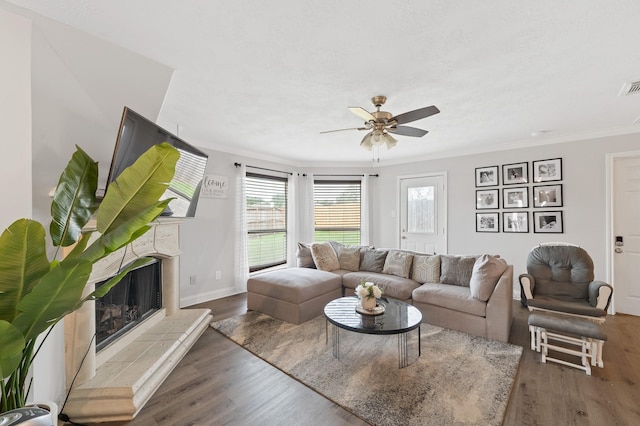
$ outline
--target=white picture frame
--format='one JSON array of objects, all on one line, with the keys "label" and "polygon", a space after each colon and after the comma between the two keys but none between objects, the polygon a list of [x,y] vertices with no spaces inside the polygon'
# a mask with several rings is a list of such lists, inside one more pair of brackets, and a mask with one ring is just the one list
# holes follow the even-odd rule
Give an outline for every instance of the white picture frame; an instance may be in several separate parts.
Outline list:
[{"label": "white picture frame", "polygon": [[507,188],[503,188],[503,208],[507,209],[522,208],[529,208],[529,198],[528,187],[509,187]]},{"label": "white picture frame", "polygon": [[534,211],[533,213],[534,233],[564,233],[563,215],[563,211]]},{"label": "white picture frame", "polygon": [[476,209],[499,209],[499,189],[488,189],[486,190],[476,190]]}]

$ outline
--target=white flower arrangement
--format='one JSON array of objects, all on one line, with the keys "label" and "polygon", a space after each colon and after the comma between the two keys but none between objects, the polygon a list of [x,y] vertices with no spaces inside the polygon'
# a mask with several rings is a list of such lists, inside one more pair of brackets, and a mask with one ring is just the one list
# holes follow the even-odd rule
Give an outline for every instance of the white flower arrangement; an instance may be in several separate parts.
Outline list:
[{"label": "white flower arrangement", "polygon": [[375,284],[371,282],[361,282],[361,284],[357,286],[355,290],[355,294],[361,299],[379,298],[382,296],[383,291]]}]

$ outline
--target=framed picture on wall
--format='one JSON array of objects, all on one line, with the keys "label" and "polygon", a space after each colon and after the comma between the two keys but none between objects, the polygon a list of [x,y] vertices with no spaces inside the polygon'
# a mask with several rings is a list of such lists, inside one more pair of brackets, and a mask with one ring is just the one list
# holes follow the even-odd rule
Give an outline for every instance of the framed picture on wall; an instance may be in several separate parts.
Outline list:
[{"label": "framed picture on wall", "polygon": [[563,211],[533,211],[534,233],[563,233]]},{"label": "framed picture on wall", "polygon": [[498,166],[489,166],[487,167],[481,167],[475,169],[475,187],[495,186],[499,185],[499,170]]},{"label": "framed picture on wall", "polygon": [[539,182],[558,181],[562,180],[562,158],[557,158],[555,159],[541,160],[533,162],[533,182]]},{"label": "framed picture on wall", "polygon": [[516,208],[525,208],[529,207],[528,187],[512,187],[508,188],[503,188],[503,208],[507,209]]},{"label": "framed picture on wall", "polygon": [[489,189],[487,190],[476,190],[476,209],[499,209],[499,189]]},{"label": "framed picture on wall", "polygon": [[529,218],[528,212],[503,212],[503,232],[508,233],[528,233],[529,229],[528,216]]},{"label": "framed picture on wall", "polygon": [[519,163],[507,164],[502,166],[503,178],[503,184],[505,185],[520,184],[528,182],[528,162]]},{"label": "framed picture on wall", "polygon": [[499,232],[499,215],[496,211],[492,213],[476,213],[476,232]]},{"label": "framed picture on wall", "polygon": [[534,207],[562,207],[563,203],[562,184],[555,184],[553,185],[547,185],[533,186]]}]

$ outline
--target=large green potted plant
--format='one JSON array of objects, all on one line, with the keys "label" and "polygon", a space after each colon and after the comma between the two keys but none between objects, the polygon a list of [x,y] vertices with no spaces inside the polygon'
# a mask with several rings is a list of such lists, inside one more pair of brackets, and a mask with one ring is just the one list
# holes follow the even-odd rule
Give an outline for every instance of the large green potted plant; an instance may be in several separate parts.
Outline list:
[{"label": "large green potted plant", "polygon": [[[92,294],[83,298],[82,294],[95,262],[125,246],[144,234],[150,228],[149,224],[163,212],[170,200],[160,200],[173,176],[179,152],[167,143],[152,147],[110,185],[103,199],[96,209],[96,193],[98,178],[98,165],[78,147],[62,174],[52,200],[49,234],[56,251],[53,260],[49,260],[46,253],[45,228],[39,222],[29,219],[19,219],[8,227],[0,237],[0,374],[2,387],[0,413],[24,406],[31,385],[26,382],[31,364],[41,346],[36,344],[38,336],[45,333],[43,342],[53,327],[66,315],[79,308],[85,301],[102,296],[132,269],[149,262],[150,258],[142,258],[129,265]],[[82,229],[95,214],[98,237],[93,239]],[[74,246],[63,259],[58,261],[60,248]]]}]

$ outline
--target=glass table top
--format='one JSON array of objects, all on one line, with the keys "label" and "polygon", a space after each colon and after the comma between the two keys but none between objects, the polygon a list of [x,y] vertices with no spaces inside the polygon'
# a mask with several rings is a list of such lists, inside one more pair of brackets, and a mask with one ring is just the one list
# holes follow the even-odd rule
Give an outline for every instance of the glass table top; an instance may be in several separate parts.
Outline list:
[{"label": "glass table top", "polygon": [[337,299],[330,302],[325,306],[324,311],[325,316],[328,321],[340,328],[361,333],[374,334],[395,334],[404,333],[416,329],[420,324],[422,320],[422,314],[417,308],[404,302],[393,299],[382,298],[378,300],[378,304],[384,306],[385,310],[383,314],[374,316],[370,315],[363,315],[355,311],[359,301],[357,296],[349,296]]}]

